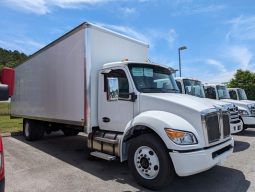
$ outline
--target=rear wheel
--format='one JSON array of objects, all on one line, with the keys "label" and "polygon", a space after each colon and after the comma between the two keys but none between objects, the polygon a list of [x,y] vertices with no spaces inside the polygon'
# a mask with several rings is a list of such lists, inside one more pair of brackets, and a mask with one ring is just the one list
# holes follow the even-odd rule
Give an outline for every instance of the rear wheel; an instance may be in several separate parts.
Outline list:
[{"label": "rear wheel", "polygon": [[43,124],[40,122],[32,120],[26,119],[24,119],[23,122],[23,134],[26,140],[30,140],[29,141],[41,139],[44,135],[44,131]]},{"label": "rear wheel", "polygon": [[141,135],[134,139],[130,145],[128,153],[128,163],[132,173],[137,182],[145,187],[149,188],[154,190],[162,188],[169,184],[173,180],[175,173],[173,165],[169,155],[163,142],[156,136],[152,134],[144,134],[146,135]]}]

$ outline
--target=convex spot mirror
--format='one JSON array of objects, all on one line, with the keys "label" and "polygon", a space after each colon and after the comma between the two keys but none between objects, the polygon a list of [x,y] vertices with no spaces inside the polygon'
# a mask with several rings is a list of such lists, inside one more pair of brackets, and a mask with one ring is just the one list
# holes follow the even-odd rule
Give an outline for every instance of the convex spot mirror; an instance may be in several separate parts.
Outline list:
[{"label": "convex spot mirror", "polygon": [[108,86],[107,97],[108,101],[114,101],[118,100],[119,94],[119,85],[118,78],[116,78],[108,77],[107,80]]}]

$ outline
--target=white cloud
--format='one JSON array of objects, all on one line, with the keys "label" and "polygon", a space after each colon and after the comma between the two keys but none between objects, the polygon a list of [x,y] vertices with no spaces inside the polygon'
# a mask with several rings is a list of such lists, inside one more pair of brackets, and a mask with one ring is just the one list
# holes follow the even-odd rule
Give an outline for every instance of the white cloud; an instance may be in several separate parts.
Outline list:
[{"label": "white cloud", "polygon": [[31,54],[38,50],[39,49],[45,46],[45,44],[34,40],[28,37],[22,36],[13,36],[10,38],[1,38],[5,40],[0,40],[0,47],[10,50],[17,50],[22,52],[26,54]]},{"label": "white cloud", "polygon": [[133,14],[136,13],[136,9],[134,8],[132,8],[124,7],[120,9],[121,12],[127,15]]},{"label": "white cloud", "polygon": [[215,66],[219,72],[223,73],[227,72],[227,71],[225,67],[220,61],[213,59],[206,59],[206,63],[210,65]]},{"label": "white cloud", "polygon": [[238,66],[238,68],[245,69],[252,69],[253,65],[252,63],[253,59],[253,54],[247,47],[241,46],[231,46],[227,48],[225,52],[227,57],[232,61],[236,63]]},{"label": "white cloud", "polygon": [[224,72],[215,74],[211,72],[203,73],[200,75],[199,74],[200,81],[201,79],[203,83],[222,83],[229,82],[233,77],[236,71],[228,71]]},{"label": "white cloud", "polygon": [[93,5],[102,3],[106,3],[110,1],[115,1],[113,0],[3,0],[3,3],[8,6],[13,8],[18,9],[25,12],[39,14],[37,15],[42,15],[46,14],[50,12],[50,8],[56,6],[54,7],[67,8],[80,8],[80,6],[85,5]]},{"label": "white cloud", "polygon": [[4,2],[3,3],[10,7],[12,7],[16,9],[23,10],[25,12],[30,12],[35,13],[41,15],[49,13],[49,9],[47,5],[45,4],[47,3],[46,0],[4,0]]},{"label": "white cloud", "polygon": [[116,25],[107,24],[103,23],[96,23],[97,25],[111,29],[124,34],[131,37],[144,42],[147,43],[151,44],[151,39],[149,38],[144,34],[139,32],[132,28],[128,26]]},{"label": "white cloud", "polygon": [[225,5],[219,4],[214,4],[206,5],[194,3],[192,0],[180,0],[175,3],[176,7],[175,7],[177,11],[172,14],[175,16],[177,16],[184,15],[186,16],[189,15],[206,14],[208,14],[212,12],[217,12],[222,10],[225,9]]},{"label": "white cloud", "polygon": [[168,36],[167,34],[165,38],[167,39],[167,40],[169,44],[169,47],[172,47],[177,37],[177,33],[176,33],[175,29],[170,29],[168,33]]},{"label": "white cloud", "polygon": [[242,16],[242,15],[240,16],[235,18],[227,22],[227,23],[231,25],[230,31],[227,33],[226,38],[228,40],[255,40],[255,24],[254,26],[255,20],[255,16]]}]

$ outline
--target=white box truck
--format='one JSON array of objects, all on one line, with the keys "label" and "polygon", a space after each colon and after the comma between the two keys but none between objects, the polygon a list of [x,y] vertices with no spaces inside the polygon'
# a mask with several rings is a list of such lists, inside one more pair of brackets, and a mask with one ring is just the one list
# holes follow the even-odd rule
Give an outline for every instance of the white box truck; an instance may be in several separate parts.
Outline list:
[{"label": "white box truck", "polygon": [[[66,135],[73,135],[82,130],[88,134],[88,146],[91,151],[91,155],[108,160],[116,159],[122,162],[128,160],[131,171],[137,182],[150,189],[159,189],[171,182],[175,174],[182,176],[192,175],[209,169],[219,163],[232,153],[234,143],[230,133],[229,117],[228,112],[194,98],[177,93],[177,87],[170,70],[165,66],[146,62],[148,55],[148,45],[141,42],[89,23],[84,23],[29,57],[25,62],[16,68],[15,91],[11,106],[11,116],[24,118],[23,128],[25,137],[30,140],[41,138],[45,132],[62,129]],[[166,83],[157,87],[156,82],[161,79],[167,79]]]},{"label": "white box truck", "polygon": [[220,100],[226,102],[235,104],[238,108],[240,117],[243,122],[243,128],[244,130],[248,128],[254,128],[255,126],[255,103],[248,102],[241,100],[237,100],[231,99],[228,91],[225,85],[221,84],[205,84],[204,86],[205,90],[205,94],[207,98],[215,99]]},{"label": "white box truck", "polygon": [[235,134],[242,131],[243,129],[243,124],[241,120],[239,119],[238,108],[232,103],[225,102],[220,100],[215,100],[207,98],[205,96],[204,88],[201,82],[201,81],[198,80],[193,78],[182,77],[178,77],[176,78],[175,78],[177,85],[180,91],[180,93],[195,96],[205,100],[208,102],[212,103],[213,105],[220,106],[226,110],[228,110],[230,115],[230,122],[231,134]]}]

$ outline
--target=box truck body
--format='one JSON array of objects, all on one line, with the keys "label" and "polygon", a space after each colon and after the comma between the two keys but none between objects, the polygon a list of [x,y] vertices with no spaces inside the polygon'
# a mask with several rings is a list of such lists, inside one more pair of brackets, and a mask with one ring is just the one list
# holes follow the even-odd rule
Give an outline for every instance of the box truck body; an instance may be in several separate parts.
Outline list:
[{"label": "box truck body", "polygon": [[173,180],[174,175],[185,176],[195,174],[209,169],[222,161],[233,152],[233,139],[230,134],[229,116],[228,112],[211,104],[202,101],[198,98],[180,94],[169,67],[147,62],[148,56],[148,45],[136,40],[88,23],[84,23],[65,35],[34,54],[26,61],[16,68],[15,91],[11,104],[11,116],[24,117],[23,124],[23,133],[27,140],[41,139],[45,131],[49,132],[61,129],[65,135],[74,135],[81,131],[88,133],[87,143],[91,155],[108,160],[118,159],[122,162],[127,160],[131,171],[137,182],[150,189],[158,189],[163,187]]},{"label": "box truck body", "polygon": [[146,61],[148,57],[148,45],[128,37],[117,34],[93,25],[84,23],[52,43],[33,55],[25,62],[16,68],[15,94],[12,99],[11,116],[17,116],[40,120],[84,126],[90,133],[91,127],[98,126],[97,118],[98,108],[97,99],[98,71],[102,68],[103,64],[114,61],[120,61],[126,58],[140,62]]}]

